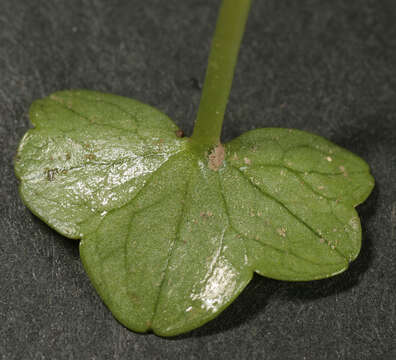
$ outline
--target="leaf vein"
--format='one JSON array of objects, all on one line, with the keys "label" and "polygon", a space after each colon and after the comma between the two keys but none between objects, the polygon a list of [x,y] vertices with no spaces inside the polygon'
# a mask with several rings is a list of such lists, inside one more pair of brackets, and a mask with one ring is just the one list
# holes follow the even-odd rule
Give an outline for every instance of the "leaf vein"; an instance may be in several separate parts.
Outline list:
[{"label": "leaf vein", "polygon": [[[276,198],[263,190],[255,184],[247,177],[245,173],[238,168],[232,165],[231,166],[239,172],[248,182],[264,196],[270,199],[278,204],[283,208],[293,217],[299,222],[312,232],[313,234],[319,238],[324,238],[306,222],[289,209],[286,205]],[[337,252],[340,256],[346,259],[345,255],[340,252],[336,247],[335,249],[331,249]],[[330,244],[329,240],[325,238],[327,244]]]},{"label": "leaf vein", "polygon": [[[226,215],[228,220],[228,226],[238,233],[239,235],[239,233],[232,225],[230,211],[229,213],[229,209],[224,193],[224,188],[221,179],[220,173],[218,171],[218,179],[220,192],[221,198],[222,198],[225,212]],[[246,258],[248,258],[248,253],[247,248],[245,242],[243,242],[244,250]]]},{"label": "leaf vein", "polygon": [[[140,135],[136,129],[119,127],[102,123],[94,123],[96,127],[97,126],[107,128],[115,129],[123,131],[128,131],[132,133],[138,137],[141,141],[145,142],[145,139]],[[53,99],[50,100],[54,102],[68,111],[82,118],[87,121],[87,123],[84,127],[89,127],[91,123],[89,118],[81,113],[67,106],[60,101]],[[73,129],[73,131],[79,130],[77,129]],[[59,130],[63,132],[65,132],[60,129]]]},{"label": "leaf vein", "polygon": [[185,200],[188,194],[190,181],[186,181],[184,194],[183,198],[182,205],[180,212],[179,220],[177,224],[175,232],[175,236],[171,246],[168,252],[168,254],[165,268],[164,273],[159,286],[158,293],[154,306],[153,314],[151,320],[151,324],[152,324],[157,313],[160,299],[166,279],[168,278],[169,270],[169,265],[173,254],[177,245],[177,243],[180,239],[180,231],[182,222],[184,215],[185,210],[187,201]]},{"label": "leaf vein", "polygon": [[[229,227],[239,235],[239,237],[245,239],[249,241],[253,241],[258,243],[262,246],[265,247],[265,246],[277,251],[283,255],[285,255],[285,250],[276,247],[270,244],[264,243],[263,242],[253,238],[250,238],[243,234],[239,231],[237,229],[232,223],[228,205],[224,196],[223,189],[221,192],[223,199],[225,207],[225,211],[228,218],[229,226]],[[317,263],[311,260],[305,258],[297,254],[292,251],[288,251],[288,253],[295,257],[299,259],[318,266],[323,265],[331,265],[333,264],[329,264]],[[249,257],[249,256],[245,242],[244,240],[243,242],[246,256]]]}]

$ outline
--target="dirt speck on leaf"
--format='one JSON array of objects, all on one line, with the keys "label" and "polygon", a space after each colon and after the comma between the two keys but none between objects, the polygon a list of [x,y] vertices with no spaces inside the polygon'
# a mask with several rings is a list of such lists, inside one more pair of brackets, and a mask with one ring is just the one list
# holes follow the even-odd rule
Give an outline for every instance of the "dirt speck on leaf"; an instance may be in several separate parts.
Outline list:
[{"label": "dirt speck on leaf", "polygon": [[96,159],[95,155],[91,153],[92,154],[86,154],[85,157],[87,160],[91,161]]},{"label": "dirt speck on leaf", "polygon": [[136,304],[140,304],[141,302],[141,300],[139,296],[134,293],[130,293],[129,296],[130,300]]},{"label": "dirt speck on leaf", "polygon": [[55,168],[53,169],[46,169],[46,177],[48,181],[52,181],[55,180],[56,175],[60,174],[59,173],[59,169]]},{"label": "dirt speck on leaf", "polygon": [[286,229],[284,228],[279,228],[281,229],[277,229],[278,234],[283,237],[287,236],[286,235]]},{"label": "dirt speck on leaf", "polygon": [[223,145],[222,144],[218,144],[212,151],[209,155],[208,157],[209,159],[208,166],[211,170],[216,171],[220,168],[223,163],[225,156],[225,150]]},{"label": "dirt speck on leaf", "polygon": [[60,97],[56,96],[58,95],[53,94],[49,96],[50,99],[55,101],[56,102],[63,104],[64,104],[64,100]]},{"label": "dirt speck on leaf", "polygon": [[206,219],[213,216],[213,213],[211,211],[207,211],[205,212],[201,212],[200,215],[202,218]]},{"label": "dirt speck on leaf", "polygon": [[175,133],[178,138],[182,138],[184,137],[184,133],[183,130],[179,129],[180,130],[175,131]]}]

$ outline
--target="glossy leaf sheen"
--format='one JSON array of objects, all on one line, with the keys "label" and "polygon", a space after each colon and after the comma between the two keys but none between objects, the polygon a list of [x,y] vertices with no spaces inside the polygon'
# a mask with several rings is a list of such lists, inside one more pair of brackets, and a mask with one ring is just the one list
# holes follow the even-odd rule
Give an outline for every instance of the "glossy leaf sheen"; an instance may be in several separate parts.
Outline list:
[{"label": "glossy leaf sheen", "polygon": [[118,320],[132,330],[142,332],[152,329],[157,334],[165,336],[174,335],[196,328],[216,316],[235,299],[251,279],[254,272],[276,279],[297,281],[325,278],[344,271],[359,252],[361,244],[360,222],[354,207],[366,199],[374,184],[366,163],[358,157],[320,137],[301,131],[275,128],[253,130],[224,145],[225,157],[222,162],[223,147],[218,147],[219,167],[211,164],[207,153],[195,149],[189,139],[176,137],[177,127],[163,114],[148,106],[127,98],[90,91],[64,91],[35,102],[31,107],[30,118],[35,127],[27,132],[20,145],[16,161],[16,172],[21,181],[20,192],[25,203],[41,219],[65,236],[80,240],[80,254],[86,270],[99,294]]}]

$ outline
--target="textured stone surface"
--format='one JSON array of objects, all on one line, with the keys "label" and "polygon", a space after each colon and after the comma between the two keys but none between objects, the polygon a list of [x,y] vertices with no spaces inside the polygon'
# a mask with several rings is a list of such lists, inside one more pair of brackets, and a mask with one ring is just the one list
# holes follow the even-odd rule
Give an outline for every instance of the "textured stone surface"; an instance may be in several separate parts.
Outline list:
[{"label": "textured stone surface", "polygon": [[151,335],[139,335],[129,331],[116,322],[95,293],[80,264],[77,243],[58,235],[30,213],[19,200],[12,162],[18,142],[28,127],[27,111],[32,101],[57,90],[72,88],[89,88],[132,97],[155,106],[165,112],[190,135],[196,112],[219,1],[148,0],[144,1],[67,0],[52,1],[2,0],[0,7],[0,230],[0,359],[225,359],[236,358],[297,359],[390,359],[395,357],[396,307],[396,102],[396,4],[391,0],[316,1],[312,0],[261,0],[254,3],[242,49],[224,127],[224,140],[228,140],[249,129],[267,126],[293,127],[317,133],[363,157],[371,166],[377,185],[367,202],[358,208],[364,228],[364,243],[361,254],[346,273],[328,280],[304,283],[287,283],[256,277],[240,297],[217,319],[192,333],[173,339],[164,339]]}]

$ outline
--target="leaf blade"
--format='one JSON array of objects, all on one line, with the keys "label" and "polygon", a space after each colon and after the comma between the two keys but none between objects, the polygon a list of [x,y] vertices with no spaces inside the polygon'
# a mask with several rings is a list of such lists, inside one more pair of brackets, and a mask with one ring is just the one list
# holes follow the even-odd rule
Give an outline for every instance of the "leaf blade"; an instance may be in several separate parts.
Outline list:
[{"label": "leaf blade", "polygon": [[[277,279],[293,281],[318,279],[335,275],[345,270],[358,254],[361,246],[360,222],[354,207],[366,199],[374,184],[366,163],[358,157],[318,136],[291,129],[261,129],[250,131],[209,155],[175,134],[176,126],[164,115],[152,108],[136,101],[108,94],[86,91],[68,91],[57,93],[32,105],[31,116],[35,128],[28,131],[19,147],[15,169],[19,179],[22,199],[35,214],[62,234],[71,238],[81,238],[80,255],[88,275],[103,300],[117,319],[130,329],[140,332],[151,330],[162,336],[170,336],[191,330],[214,318],[232,302],[249,282],[254,272]],[[214,167],[213,154],[219,155]]]},{"label": "leaf blade", "polygon": [[[83,95],[77,107],[79,112],[84,112],[83,100],[89,95],[97,99],[95,106],[101,102],[106,105],[103,100],[107,95],[86,91],[66,91],[53,94],[58,102],[50,97],[33,103],[31,113],[36,128],[29,130],[22,140],[18,149],[17,157],[25,160],[17,161],[15,165],[16,175],[21,181],[20,193],[25,202],[29,202],[34,213],[65,236],[72,238],[81,238],[82,234],[77,218],[83,224],[93,213],[100,217],[104,213],[128,200],[144,184],[144,177],[148,177],[159,167],[182,148],[185,141],[177,138],[174,132],[175,126],[168,118],[150,107],[131,100],[132,106],[138,106],[135,117],[140,117],[140,124],[133,123],[134,119],[125,112],[126,120],[122,126],[131,126],[127,133],[123,127],[110,125],[105,122],[109,119],[98,112],[95,123],[86,119],[95,115],[85,113],[79,114],[75,108],[78,99]],[[63,223],[66,213],[61,209],[72,209],[77,206],[86,207],[84,214],[78,211],[70,216],[77,221]],[[114,95],[108,95],[112,101],[116,99],[124,105],[130,101]],[[36,188],[40,189],[40,193],[29,191],[26,184],[32,184]],[[159,132],[152,127],[152,122],[156,126],[160,121],[164,122]],[[58,203],[59,215],[53,207],[54,201]],[[66,108],[58,103],[59,99],[68,104]],[[117,112],[114,122],[120,120]],[[138,135],[138,130],[146,136]],[[148,144],[146,138],[152,139]],[[69,126],[70,118],[73,126]],[[51,197],[51,201],[44,195]]]}]

